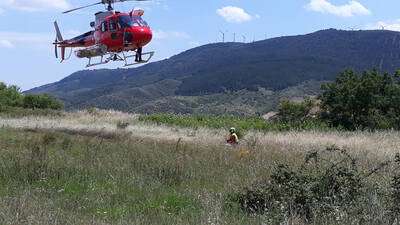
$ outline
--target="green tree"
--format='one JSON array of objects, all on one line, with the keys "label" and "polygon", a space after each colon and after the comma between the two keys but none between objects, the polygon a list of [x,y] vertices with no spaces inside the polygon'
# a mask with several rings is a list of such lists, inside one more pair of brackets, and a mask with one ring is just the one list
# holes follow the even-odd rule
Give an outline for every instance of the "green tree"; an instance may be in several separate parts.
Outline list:
[{"label": "green tree", "polygon": [[24,108],[37,109],[48,109],[59,110],[63,108],[63,104],[52,96],[45,94],[37,95],[33,95],[29,94],[29,95],[24,96],[23,102],[23,106]]},{"label": "green tree", "polygon": [[9,106],[14,107],[19,107],[22,105],[23,97],[18,87],[13,85],[9,86],[1,82],[0,83],[0,107],[4,108],[5,107]]},{"label": "green tree", "polygon": [[326,84],[322,86],[323,93],[320,97],[322,104],[323,114],[323,118],[327,120],[334,126],[341,126],[347,129],[353,130],[360,129],[387,129],[391,128],[400,129],[400,81],[397,75],[393,76],[387,73],[381,74],[375,70],[358,74],[350,70],[340,73],[335,82]]}]

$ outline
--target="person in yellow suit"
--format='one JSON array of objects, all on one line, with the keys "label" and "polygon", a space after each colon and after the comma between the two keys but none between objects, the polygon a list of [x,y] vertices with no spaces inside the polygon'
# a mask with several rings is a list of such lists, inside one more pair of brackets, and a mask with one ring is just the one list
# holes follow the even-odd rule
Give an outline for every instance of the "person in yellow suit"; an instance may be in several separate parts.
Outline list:
[{"label": "person in yellow suit", "polygon": [[230,133],[229,137],[227,141],[228,144],[233,145],[237,145],[239,144],[239,140],[237,134],[236,135],[236,130],[233,126],[231,129],[230,127],[229,133]]}]

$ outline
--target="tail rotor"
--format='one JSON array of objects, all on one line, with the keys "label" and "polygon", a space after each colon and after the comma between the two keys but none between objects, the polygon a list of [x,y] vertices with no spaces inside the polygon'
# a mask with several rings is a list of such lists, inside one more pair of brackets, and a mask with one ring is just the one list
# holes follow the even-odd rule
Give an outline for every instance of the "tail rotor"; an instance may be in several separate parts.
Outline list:
[{"label": "tail rotor", "polygon": [[58,48],[57,50],[58,46],[57,41],[58,43],[57,37],[54,42],[55,49],[54,47],[55,51],[55,56],[58,60]]},{"label": "tail rotor", "polygon": [[[60,47],[60,42],[61,44],[64,40],[60,31],[57,21],[56,22],[55,20],[54,25],[55,28],[56,34],[55,42],[53,43],[55,46],[55,57],[58,58],[58,47]],[[65,47],[61,46],[61,63],[64,60],[65,56]]]}]

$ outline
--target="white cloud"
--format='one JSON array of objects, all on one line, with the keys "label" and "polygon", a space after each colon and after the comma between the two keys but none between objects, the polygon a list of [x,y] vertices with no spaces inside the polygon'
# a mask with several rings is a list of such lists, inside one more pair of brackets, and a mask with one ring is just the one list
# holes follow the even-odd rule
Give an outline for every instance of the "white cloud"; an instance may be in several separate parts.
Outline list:
[{"label": "white cloud", "polygon": [[40,11],[53,9],[60,10],[65,10],[69,8],[70,8],[70,4],[65,0],[2,0],[0,4],[0,6],[26,11]]},{"label": "white cloud", "polygon": [[52,42],[51,35],[42,33],[34,33],[12,32],[4,32],[0,31],[0,48],[12,48],[21,47],[33,47],[35,48],[41,46],[50,46],[51,42]]},{"label": "white cloud", "polygon": [[320,12],[323,13],[327,13],[342,17],[350,17],[358,15],[370,15],[371,13],[369,9],[368,9],[359,2],[355,0],[350,0],[347,4],[341,5],[335,5],[330,2],[327,0],[310,0],[310,1],[306,6],[306,8],[312,11]]},{"label": "white cloud", "polygon": [[366,26],[366,29],[382,29],[396,31],[400,31],[400,19],[396,19],[398,20],[388,21],[379,21],[373,24],[370,24]]},{"label": "white cloud", "polygon": [[13,48],[15,47],[10,41],[6,40],[0,40],[0,48]]},{"label": "white cloud", "polygon": [[4,9],[0,8],[0,15],[4,14]]},{"label": "white cloud", "polygon": [[168,39],[174,38],[177,39],[189,39],[190,37],[190,35],[184,32],[178,31],[170,31],[156,30],[154,31],[153,32],[153,36],[155,40]]},{"label": "white cloud", "polygon": [[241,23],[249,21],[253,19],[254,18],[243,9],[238,7],[231,6],[227,6],[217,10],[217,14],[223,18],[228,22],[233,23]]}]

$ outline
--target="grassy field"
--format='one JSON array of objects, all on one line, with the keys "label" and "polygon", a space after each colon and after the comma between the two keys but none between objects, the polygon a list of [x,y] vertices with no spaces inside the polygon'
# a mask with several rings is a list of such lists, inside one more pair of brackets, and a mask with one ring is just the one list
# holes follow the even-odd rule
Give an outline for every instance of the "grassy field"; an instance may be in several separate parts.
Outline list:
[{"label": "grassy field", "polygon": [[[32,116],[16,118],[0,117],[0,190],[0,224],[199,224],[392,224],[396,222],[396,190],[395,180],[397,172],[395,156],[400,150],[400,136],[398,132],[358,132],[320,131],[262,132],[249,130],[244,136],[240,147],[234,148],[224,145],[225,129],[199,127],[195,129],[176,126],[170,126],[140,121],[138,116],[115,112],[97,111],[93,112],[67,113],[50,117]],[[317,193],[310,187],[318,187],[314,183],[325,184],[326,178],[336,178],[335,183],[345,197],[353,188],[358,192],[350,202],[340,201],[333,197],[329,201],[323,200],[331,196],[324,193],[313,196],[303,196],[313,215],[313,219],[306,219],[300,210],[296,209],[300,202],[290,200],[290,196],[297,196],[301,193]],[[289,195],[268,200],[277,204],[261,213],[250,213],[240,199],[257,199],[251,190],[266,190],[269,194],[272,189],[264,186],[276,187],[277,175],[293,177],[292,181],[277,189]],[[345,150],[351,158],[357,159],[357,167],[344,163],[343,154],[324,151],[328,147],[334,145]],[[305,164],[305,160],[318,151],[324,160],[314,164]],[[336,171],[337,167],[345,175],[326,176],[327,171]],[[357,184],[349,183],[348,177],[360,179]],[[280,165],[286,165],[289,172],[281,173]]]}]

